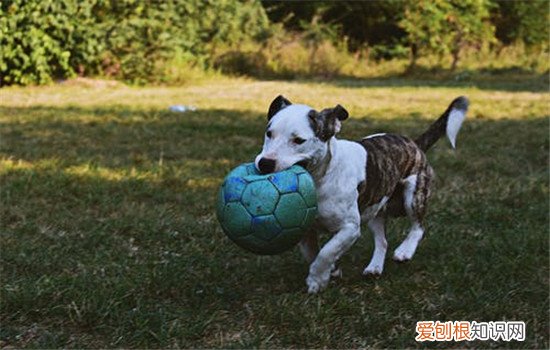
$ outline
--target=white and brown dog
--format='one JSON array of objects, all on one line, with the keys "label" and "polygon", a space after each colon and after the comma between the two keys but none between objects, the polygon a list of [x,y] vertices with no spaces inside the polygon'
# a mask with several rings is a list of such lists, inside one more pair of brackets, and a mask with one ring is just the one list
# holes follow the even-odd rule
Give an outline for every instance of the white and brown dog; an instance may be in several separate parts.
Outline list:
[{"label": "white and brown dog", "polygon": [[318,204],[317,225],[334,235],[319,251],[317,236],[314,230],[306,234],[300,244],[301,251],[310,266],[306,281],[309,293],[315,293],[325,288],[331,276],[341,273],[336,267],[337,260],[351,247],[361,234],[360,223],[365,222],[373,233],[375,245],[373,257],[364,270],[363,275],[380,275],[383,270],[387,246],[385,235],[385,224],[388,217],[407,216],[412,224],[407,237],[394,252],[394,261],[406,261],[411,259],[424,233],[423,221],[434,173],[426,158],[425,152],[442,136],[446,133],[453,147],[468,108],[468,100],[464,97],[456,98],[443,114],[427,131],[414,141],[406,137],[393,134],[375,134],[358,141],[339,140],[335,136],[340,130],[341,122],[348,118],[348,112],[340,105],[317,112],[308,106],[293,104],[282,96],[278,96],[270,105],[268,113],[268,123],[262,152],[256,158],[255,163],[260,172],[268,173],[285,169],[295,164],[303,165],[313,177],[316,185]]}]

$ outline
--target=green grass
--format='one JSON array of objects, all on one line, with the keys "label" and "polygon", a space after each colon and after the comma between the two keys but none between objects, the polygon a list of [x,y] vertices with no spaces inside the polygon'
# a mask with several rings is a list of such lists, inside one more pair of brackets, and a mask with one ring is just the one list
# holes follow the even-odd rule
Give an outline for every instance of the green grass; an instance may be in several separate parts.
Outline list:
[{"label": "green grass", "polygon": [[[142,88],[65,85],[0,90],[1,262],[0,346],[40,348],[163,347],[249,348],[254,347],[334,348],[475,347],[549,348],[548,155],[549,147],[548,92],[526,82],[493,81],[483,86],[417,82],[409,80],[310,82],[266,82],[234,79],[213,81],[180,88]],[[385,130],[415,136],[422,132],[458,94],[470,96],[472,107],[454,151],[442,140],[427,154],[437,174],[436,192],[431,202],[427,234],[411,263],[399,265],[388,259],[384,275],[376,280],[360,276],[372,253],[372,237],[365,227],[358,243],[342,258],[343,278],[331,282],[324,294],[308,296],[304,282],[308,269],[296,250],[278,256],[258,257],[239,249],[222,234],[214,214],[215,193],[224,175],[235,165],[250,160],[260,149],[268,104],[280,92],[292,100],[320,108],[341,103],[353,116],[343,124],[342,138],[355,138]],[[418,320],[526,321],[526,342],[415,343],[415,325]],[[398,220],[389,226],[389,246],[393,250],[404,236],[407,223]],[[198,111],[178,115],[167,110],[171,104],[194,104]]]}]

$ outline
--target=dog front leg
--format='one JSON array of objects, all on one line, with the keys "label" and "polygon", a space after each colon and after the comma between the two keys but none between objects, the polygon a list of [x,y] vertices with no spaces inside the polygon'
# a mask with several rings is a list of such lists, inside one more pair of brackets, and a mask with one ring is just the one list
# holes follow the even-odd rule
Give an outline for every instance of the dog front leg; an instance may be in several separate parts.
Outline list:
[{"label": "dog front leg", "polygon": [[[319,252],[318,235],[314,230],[308,230],[302,239],[299,243],[300,252],[308,264],[311,264],[315,259]],[[335,261],[331,269],[331,277],[342,277],[342,272]]]},{"label": "dog front leg", "polygon": [[357,223],[349,223],[345,225],[331,238],[329,242],[325,244],[311,265],[310,264],[309,274],[306,280],[309,293],[317,293],[326,287],[329,281],[331,274],[331,269],[344,252],[346,252],[360,236],[360,225],[358,221]]}]

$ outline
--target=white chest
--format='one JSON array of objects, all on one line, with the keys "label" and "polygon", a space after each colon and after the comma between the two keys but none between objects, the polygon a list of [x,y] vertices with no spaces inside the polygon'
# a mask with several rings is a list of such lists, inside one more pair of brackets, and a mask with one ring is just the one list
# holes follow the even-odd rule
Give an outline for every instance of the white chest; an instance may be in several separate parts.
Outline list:
[{"label": "white chest", "polygon": [[365,179],[366,152],[359,144],[346,141],[338,141],[338,151],[334,156],[325,175],[321,178],[316,180],[316,184],[318,203],[318,222],[327,230],[331,232],[338,231],[343,225],[352,221],[360,222],[360,218],[357,201],[358,199],[358,192],[357,187],[359,183]]},{"label": "white chest", "polygon": [[347,218],[347,213],[351,210],[353,206],[350,200],[355,195],[335,184],[326,183],[318,187],[317,191],[318,199],[318,221],[325,229],[331,232],[339,230],[338,229]]}]

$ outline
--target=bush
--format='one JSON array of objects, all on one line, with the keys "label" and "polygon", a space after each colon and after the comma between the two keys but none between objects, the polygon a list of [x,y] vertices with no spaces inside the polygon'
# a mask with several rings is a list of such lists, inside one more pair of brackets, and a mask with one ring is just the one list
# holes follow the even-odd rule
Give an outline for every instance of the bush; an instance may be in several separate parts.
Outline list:
[{"label": "bush", "polygon": [[66,78],[78,74],[100,74],[135,82],[162,81],[167,79],[161,75],[168,69],[164,66],[175,62],[180,65],[184,61],[187,66],[206,67],[211,53],[219,44],[230,45],[260,37],[269,23],[259,1],[216,0],[170,0],[164,1],[126,0],[115,1],[101,0],[4,0],[0,6],[0,42],[2,49],[0,56],[1,84],[42,84],[57,78]]},{"label": "bush", "polygon": [[249,45],[248,49],[232,50],[223,50],[214,57],[214,67],[226,74],[252,76],[264,78],[285,78],[289,79],[303,77],[323,77],[327,78],[345,74],[345,66],[354,59],[345,48],[337,47],[329,41],[323,41],[315,45],[311,46],[298,38],[274,43],[270,40],[267,45]]},{"label": "bush", "polygon": [[348,50],[346,41],[341,39],[338,27],[329,24],[317,23],[314,18],[313,23],[303,23],[301,32],[290,32],[283,29],[281,25],[271,25],[269,30],[265,31],[262,44],[250,42],[237,48],[226,46],[218,49],[213,58],[214,67],[225,73],[236,75],[244,75],[268,78],[326,77],[332,77],[338,75],[346,74],[345,67],[354,60]]},{"label": "bush", "polygon": [[[510,44],[525,47],[521,51],[528,59],[518,56],[521,65],[538,72],[547,68],[548,42],[547,14],[542,5],[529,2],[495,4],[493,0],[474,0],[357,2],[265,2],[273,18],[278,18],[282,23],[270,23],[259,0],[1,0],[0,5],[0,86],[15,84],[42,84],[79,75],[104,76],[136,83],[183,83],[194,79],[215,68],[225,73],[274,78],[392,75],[398,71],[404,58],[410,57],[412,65],[439,67],[444,62],[455,69],[460,58],[461,68],[470,69],[479,65],[471,59],[478,59],[485,48],[497,52],[493,59],[501,62]],[[500,43],[494,41],[493,21]],[[352,56],[348,46],[356,51]]]},{"label": "bush", "polygon": [[70,64],[71,53],[65,45],[64,40],[73,33],[76,8],[70,5],[50,1],[36,2],[19,0],[2,2],[0,8],[1,51],[0,56],[0,84],[16,84],[45,83],[49,81],[52,76],[61,75],[71,76],[74,72]]}]

